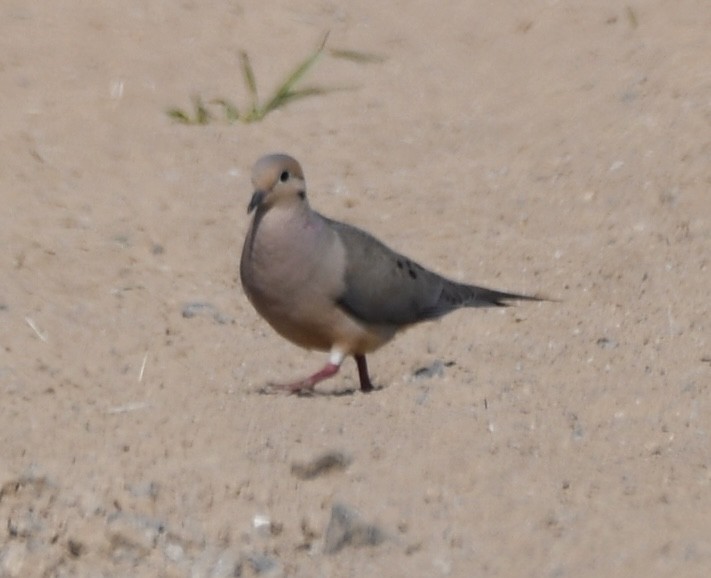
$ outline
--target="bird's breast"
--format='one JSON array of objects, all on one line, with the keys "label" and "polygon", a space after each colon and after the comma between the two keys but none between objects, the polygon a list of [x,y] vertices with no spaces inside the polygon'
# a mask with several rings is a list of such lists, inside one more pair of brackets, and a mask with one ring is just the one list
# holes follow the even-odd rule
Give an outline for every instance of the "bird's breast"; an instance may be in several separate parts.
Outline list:
[{"label": "bird's breast", "polygon": [[343,290],[345,265],[345,251],[336,234],[322,221],[315,216],[294,214],[290,212],[272,209],[265,214],[255,216],[247,236],[243,250],[240,270],[243,287],[248,297],[257,310],[276,330],[297,342],[304,340],[295,338],[294,333],[315,333],[314,326],[326,322],[323,312],[332,310],[334,302]]}]

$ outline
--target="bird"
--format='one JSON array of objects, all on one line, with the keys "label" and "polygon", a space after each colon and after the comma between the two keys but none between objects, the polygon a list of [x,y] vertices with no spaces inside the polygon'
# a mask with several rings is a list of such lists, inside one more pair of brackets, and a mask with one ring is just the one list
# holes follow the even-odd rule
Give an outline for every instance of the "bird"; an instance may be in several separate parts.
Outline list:
[{"label": "bird", "polygon": [[241,254],[240,279],[246,296],[256,310],[278,334],[302,348],[329,352],[328,362],[313,375],[288,383],[271,385],[274,389],[299,394],[312,393],[317,384],[335,375],[346,357],[353,356],[357,366],[361,391],[365,393],[375,390],[368,372],[366,356],[383,346],[401,331],[417,323],[437,319],[459,308],[502,307],[513,301],[542,301],[540,296],[505,292],[453,281],[427,269],[392,249],[364,230],[322,215],[311,208],[307,195],[304,172],[296,158],[278,152],[261,157],[253,166],[251,178],[254,189],[246,211],[252,215]]}]

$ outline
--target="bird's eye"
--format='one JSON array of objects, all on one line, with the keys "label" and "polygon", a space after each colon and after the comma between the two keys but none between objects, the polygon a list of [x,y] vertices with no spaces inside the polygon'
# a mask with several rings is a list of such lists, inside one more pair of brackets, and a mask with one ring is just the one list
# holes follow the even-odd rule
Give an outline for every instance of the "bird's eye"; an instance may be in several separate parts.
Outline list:
[{"label": "bird's eye", "polygon": [[285,182],[289,180],[290,175],[288,171],[283,171],[280,176],[280,180],[281,182]]}]

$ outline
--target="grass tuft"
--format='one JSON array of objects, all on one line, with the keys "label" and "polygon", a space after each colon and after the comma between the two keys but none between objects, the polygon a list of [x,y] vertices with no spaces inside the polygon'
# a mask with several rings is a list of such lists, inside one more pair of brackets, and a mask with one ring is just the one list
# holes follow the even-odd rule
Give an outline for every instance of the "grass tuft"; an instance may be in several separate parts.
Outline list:
[{"label": "grass tuft", "polygon": [[[245,50],[240,53],[240,67],[248,98],[248,106],[241,110],[231,101],[225,98],[216,98],[209,101],[210,105],[220,107],[224,120],[230,123],[238,121],[249,123],[261,121],[270,113],[287,105],[293,101],[309,97],[324,95],[333,92],[348,89],[346,88],[328,88],[316,86],[297,87],[317,61],[324,51],[328,35],[326,34],[317,49],[295,67],[286,78],[275,90],[269,98],[262,102],[259,98],[255,73],[248,54]],[[215,118],[199,96],[192,96],[193,108],[191,113],[176,107],[168,109],[165,113],[175,122],[191,125],[205,125]],[[374,55],[352,51],[330,51],[333,56],[361,62],[375,62]]]}]

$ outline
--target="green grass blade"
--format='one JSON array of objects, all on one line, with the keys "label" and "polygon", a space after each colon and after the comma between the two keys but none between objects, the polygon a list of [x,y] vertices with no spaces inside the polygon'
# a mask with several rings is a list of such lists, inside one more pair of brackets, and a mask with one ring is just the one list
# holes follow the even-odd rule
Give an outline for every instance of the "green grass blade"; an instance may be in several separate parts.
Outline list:
[{"label": "green grass blade", "polygon": [[166,115],[173,120],[182,124],[192,124],[192,122],[188,115],[181,109],[177,108],[171,108],[166,111]]},{"label": "green grass blade", "polygon": [[261,110],[262,116],[259,120],[272,111],[285,106],[289,103],[296,100],[310,96],[321,95],[330,92],[326,89],[317,87],[312,87],[286,92],[281,92],[277,95]]},{"label": "green grass blade", "polygon": [[205,106],[200,96],[195,94],[192,99],[194,110],[194,117],[193,122],[196,124],[203,125],[207,124],[211,119],[211,114]]},{"label": "green grass blade", "polygon": [[346,49],[332,49],[328,51],[332,57],[340,59],[347,60],[354,62],[367,64],[372,63],[379,63],[385,61],[385,57],[378,54]]},{"label": "green grass blade", "polygon": [[626,8],[626,14],[631,28],[636,29],[639,24],[637,16],[634,10],[631,6],[627,5]]},{"label": "green grass blade", "polygon": [[183,110],[177,107],[169,109],[166,113],[173,120],[182,124],[192,125],[197,124],[201,125],[208,124],[212,117],[210,113],[203,103],[201,98],[198,94],[191,97],[193,108],[193,116],[191,116]]},{"label": "green grass blade", "polygon": [[288,95],[293,92],[293,88],[315,63],[323,51],[329,34],[326,34],[317,50],[305,59],[289,76],[278,88],[272,97],[259,111],[261,119],[270,112],[282,106],[290,100],[294,100]]},{"label": "green grass blade", "polygon": [[239,109],[228,99],[219,98],[211,101],[211,104],[215,104],[221,106],[223,110],[225,115],[225,119],[229,122],[234,122],[240,119]]},{"label": "green grass blade", "polygon": [[354,88],[348,87],[335,87],[329,88],[313,86],[314,87],[306,87],[296,90],[294,90],[286,94],[282,100],[282,106],[292,101],[312,96],[326,95],[327,94],[340,91],[352,90]]},{"label": "green grass blade", "polygon": [[288,92],[280,95],[279,99],[274,99],[270,103],[271,108],[264,107],[257,110],[252,114],[240,119],[247,123],[261,121],[269,112],[285,106],[293,101],[313,96],[325,95],[333,92],[337,92],[349,90],[355,90],[355,87],[335,87],[329,88],[313,86],[311,87],[306,87]]},{"label": "green grass blade", "polygon": [[249,57],[246,51],[242,51],[240,54],[243,78],[249,92],[250,104],[253,110],[257,108],[258,98],[258,94],[255,76]]}]

